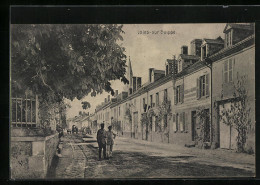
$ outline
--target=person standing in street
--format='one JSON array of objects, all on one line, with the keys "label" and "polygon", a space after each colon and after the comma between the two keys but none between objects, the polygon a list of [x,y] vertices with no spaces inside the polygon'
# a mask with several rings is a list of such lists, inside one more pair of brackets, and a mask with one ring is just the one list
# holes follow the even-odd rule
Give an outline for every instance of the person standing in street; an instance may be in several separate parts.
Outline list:
[{"label": "person standing in street", "polygon": [[103,155],[104,159],[107,159],[106,154],[106,132],[104,128],[104,123],[101,123],[101,129],[98,130],[97,135],[97,140],[99,148],[99,162],[101,159],[101,154],[103,148]]},{"label": "person standing in street", "polygon": [[107,158],[112,157],[112,152],[113,148],[114,140],[116,136],[116,134],[114,134],[112,130],[112,126],[109,126],[108,129],[109,129],[107,133]]}]

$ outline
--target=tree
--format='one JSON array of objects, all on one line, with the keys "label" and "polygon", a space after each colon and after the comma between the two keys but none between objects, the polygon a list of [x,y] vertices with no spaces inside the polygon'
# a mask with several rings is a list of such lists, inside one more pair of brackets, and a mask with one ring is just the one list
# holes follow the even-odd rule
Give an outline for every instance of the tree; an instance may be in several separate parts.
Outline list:
[{"label": "tree", "polygon": [[126,64],[126,57],[124,53],[125,49],[117,42],[123,39],[121,35],[123,34],[122,25],[116,25],[112,24],[106,25],[32,25],[11,25],[11,76],[12,94],[23,94],[25,89],[29,89],[35,94],[39,95],[40,101],[48,103],[59,102],[64,98],[72,100],[75,98],[80,99],[89,94],[92,96],[101,93],[105,90],[113,95],[114,92],[109,81],[120,79],[123,83],[128,83],[127,79],[124,77]]},{"label": "tree", "polygon": [[230,106],[229,108],[225,107],[222,110],[220,114],[220,120],[222,120],[224,124],[230,126],[230,133],[233,126],[237,131],[238,135],[237,136],[237,151],[240,152],[245,152],[245,146],[247,138],[247,134],[248,130],[252,123],[250,116],[251,109],[249,106],[248,94],[248,90],[246,88],[247,81],[247,77],[246,76],[242,76],[240,77],[237,73],[237,82],[233,84],[234,88],[234,90],[233,99],[231,99]]},{"label": "tree", "polygon": [[87,109],[91,107],[90,103],[86,101],[82,102],[81,101],[82,107],[83,109]]},{"label": "tree", "polygon": [[[210,140],[210,129],[213,129],[213,127],[208,126],[211,124],[210,121],[210,114],[209,109],[205,109],[205,107],[203,106],[198,106],[196,110],[196,115],[200,130],[197,130],[195,137],[198,142],[202,147],[206,148],[210,147],[207,144]],[[211,130],[212,133],[214,131],[212,130]]]}]

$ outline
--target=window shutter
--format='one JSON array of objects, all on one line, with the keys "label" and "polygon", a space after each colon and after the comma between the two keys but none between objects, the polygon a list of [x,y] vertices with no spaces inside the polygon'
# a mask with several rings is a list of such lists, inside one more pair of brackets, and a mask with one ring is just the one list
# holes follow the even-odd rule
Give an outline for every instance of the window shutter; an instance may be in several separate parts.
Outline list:
[{"label": "window shutter", "polygon": [[175,114],[173,114],[172,117],[173,122],[176,122]]},{"label": "window shutter", "polygon": [[180,113],[180,131],[183,131],[183,113]]},{"label": "window shutter", "polygon": [[177,131],[177,126],[175,125],[177,125],[175,117],[175,115],[173,115],[173,130],[174,132]]},{"label": "window shutter", "polygon": [[228,61],[227,59],[224,63],[223,70],[223,75],[224,83],[228,83]]},{"label": "window shutter", "polygon": [[197,78],[197,99],[201,98],[200,97],[200,89],[199,78]]},{"label": "window shutter", "polygon": [[206,80],[205,78],[206,84],[206,96],[209,96],[209,74],[206,74],[205,76]]},{"label": "window shutter", "polygon": [[188,114],[185,114],[185,131],[188,131],[188,120],[187,122],[188,118]]},{"label": "window shutter", "polygon": [[177,102],[177,86],[174,91],[174,103],[176,106]]},{"label": "window shutter", "polygon": [[183,112],[183,129],[185,132],[186,128],[185,125],[186,127],[185,122],[185,112]]},{"label": "window shutter", "polygon": [[228,71],[229,71],[228,74],[229,72],[228,80],[229,82],[233,81],[233,60],[231,59],[229,59],[229,62],[228,66],[229,64],[228,68],[229,66]]},{"label": "window shutter", "polygon": [[174,75],[178,74],[177,73],[177,61],[175,59],[173,66],[174,64]]},{"label": "window shutter", "polygon": [[179,127],[178,126],[179,122],[178,118],[179,116],[180,115],[176,114],[176,126],[175,124],[176,128],[176,130],[177,132]]},{"label": "window shutter", "polygon": [[182,89],[181,92],[181,101],[183,104],[184,100],[184,84],[182,84],[181,89]]}]

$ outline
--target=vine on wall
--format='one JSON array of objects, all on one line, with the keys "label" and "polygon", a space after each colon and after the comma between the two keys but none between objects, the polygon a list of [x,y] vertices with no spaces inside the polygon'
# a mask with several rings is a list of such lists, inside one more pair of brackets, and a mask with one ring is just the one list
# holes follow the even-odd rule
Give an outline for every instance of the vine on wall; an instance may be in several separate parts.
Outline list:
[{"label": "vine on wall", "polygon": [[[245,146],[249,129],[252,125],[252,121],[250,115],[251,109],[249,106],[248,91],[246,88],[247,80],[248,82],[247,76],[239,76],[239,74],[237,74],[237,81],[235,84],[233,81],[233,86],[235,91],[233,95],[233,98],[230,105],[230,108],[223,107],[223,109],[220,113],[219,117],[221,121],[225,124],[229,126],[230,126],[230,133],[231,131],[232,126],[233,127],[237,130],[238,134],[236,139],[237,143],[237,151],[240,152],[244,152],[253,153],[253,149],[252,148],[247,151],[245,148]],[[231,143],[231,137],[229,142]]]}]

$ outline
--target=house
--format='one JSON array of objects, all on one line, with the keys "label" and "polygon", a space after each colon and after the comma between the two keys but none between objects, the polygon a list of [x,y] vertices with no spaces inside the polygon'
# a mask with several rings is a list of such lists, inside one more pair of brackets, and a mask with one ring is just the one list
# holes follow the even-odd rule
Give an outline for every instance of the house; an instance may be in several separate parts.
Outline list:
[{"label": "house", "polygon": [[251,124],[247,128],[246,148],[249,150],[255,150],[255,75],[255,57],[254,28],[252,24],[227,24],[223,32],[225,33],[225,48],[208,58],[212,61],[212,68],[213,84],[212,88],[213,94],[212,106],[213,114],[213,122],[215,133],[215,141],[220,148],[237,149],[237,140],[238,132],[236,128],[236,123],[232,126],[225,124],[223,119],[221,119],[222,110],[226,108],[230,110],[231,106],[240,101],[237,91],[235,90],[239,82],[242,82],[242,78],[245,77],[245,83],[239,88],[240,90],[245,89],[247,92],[247,97],[246,109],[250,108],[249,117],[251,120]]}]

